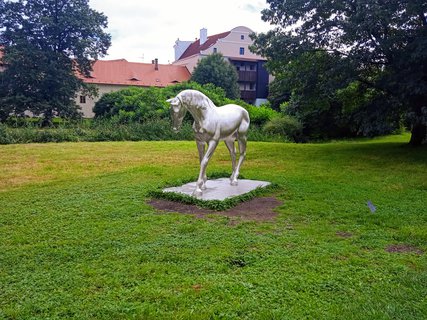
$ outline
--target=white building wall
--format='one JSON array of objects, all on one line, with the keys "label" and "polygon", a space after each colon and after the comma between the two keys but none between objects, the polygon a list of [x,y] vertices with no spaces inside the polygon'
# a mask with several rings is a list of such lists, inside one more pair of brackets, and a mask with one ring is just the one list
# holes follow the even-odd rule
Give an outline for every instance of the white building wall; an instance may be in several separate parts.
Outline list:
[{"label": "white building wall", "polygon": [[[249,51],[249,46],[253,44],[253,42],[249,36],[253,31],[247,27],[241,26],[235,28],[231,30],[229,35],[223,38],[218,40],[217,42],[207,49],[202,51],[201,53],[184,59],[173,62],[174,65],[185,65],[192,74],[195,67],[200,59],[215,52],[221,53],[224,57],[229,58],[242,59],[265,60],[264,58]],[[240,48],[244,48],[244,54],[240,54]]]},{"label": "white building wall", "polygon": [[81,94],[78,94],[75,99],[76,104],[80,107],[84,118],[93,118],[95,115],[93,111],[93,107],[94,107],[96,102],[101,98],[103,94],[116,91],[129,87],[130,86],[124,85],[99,84],[95,84],[98,89],[98,96],[93,98],[91,98],[87,96],[85,96],[85,103],[81,103]]},{"label": "white building wall", "polygon": [[[264,58],[249,51],[249,46],[253,44],[253,42],[249,36],[253,31],[246,27],[241,26],[235,28],[231,30],[229,35],[223,38],[218,40],[217,43],[212,46],[206,50],[201,53],[205,55],[211,54],[214,52],[214,48],[216,48],[216,51],[222,53],[225,57],[234,58],[254,59],[259,60],[265,60]],[[240,54],[240,48],[244,48],[244,54]]]}]

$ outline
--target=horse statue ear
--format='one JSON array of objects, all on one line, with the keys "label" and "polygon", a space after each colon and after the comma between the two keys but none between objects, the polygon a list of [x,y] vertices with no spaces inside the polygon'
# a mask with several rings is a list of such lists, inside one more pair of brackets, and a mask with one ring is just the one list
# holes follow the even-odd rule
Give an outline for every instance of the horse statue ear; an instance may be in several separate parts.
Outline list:
[{"label": "horse statue ear", "polygon": [[175,97],[176,98],[172,98],[165,101],[169,103],[173,106],[178,106],[180,102],[180,100],[179,99]]},{"label": "horse statue ear", "polygon": [[165,101],[169,103],[172,105],[177,105],[179,102],[180,101],[176,98],[171,98]]},{"label": "horse statue ear", "polygon": [[171,106],[173,111],[176,113],[179,112],[180,108],[180,104],[181,102],[179,98],[175,97],[176,98],[172,98],[165,101],[169,103],[170,103]]}]

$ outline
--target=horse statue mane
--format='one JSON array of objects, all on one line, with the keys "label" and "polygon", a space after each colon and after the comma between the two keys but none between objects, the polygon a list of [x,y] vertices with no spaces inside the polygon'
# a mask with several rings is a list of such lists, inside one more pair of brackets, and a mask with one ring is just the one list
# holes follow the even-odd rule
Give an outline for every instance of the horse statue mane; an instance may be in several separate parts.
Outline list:
[{"label": "horse statue mane", "polygon": [[211,99],[201,92],[196,90],[188,89],[183,91],[182,91],[178,94],[176,98],[178,98],[181,102],[182,103],[188,106],[193,106],[195,107],[204,109],[205,108],[215,108],[217,107],[213,102]]}]

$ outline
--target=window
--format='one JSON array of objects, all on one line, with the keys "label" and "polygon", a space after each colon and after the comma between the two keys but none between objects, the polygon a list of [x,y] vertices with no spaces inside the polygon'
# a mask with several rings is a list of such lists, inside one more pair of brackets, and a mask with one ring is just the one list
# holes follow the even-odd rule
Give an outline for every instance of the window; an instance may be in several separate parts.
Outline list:
[{"label": "window", "polygon": [[251,64],[249,67],[250,70],[253,71],[255,70],[255,65]]},{"label": "window", "polygon": [[243,47],[240,47],[240,55],[244,55],[245,53],[245,51]]},{"label": "window", "polygon": [[250,83],[249,90],[254,91],[255,91],[255,84],[254,83]]},{"label": "window", "polygon": [[85,104],[86,102],[86,96],[80,96],[80,104]]},{"label": "window", "polygon": [[244,35],[242,35],[240,36],[241,40],[244,40]]},{"label": "window", "polygon": [[213,53],[217,53],[217,48],[213,48]]}]

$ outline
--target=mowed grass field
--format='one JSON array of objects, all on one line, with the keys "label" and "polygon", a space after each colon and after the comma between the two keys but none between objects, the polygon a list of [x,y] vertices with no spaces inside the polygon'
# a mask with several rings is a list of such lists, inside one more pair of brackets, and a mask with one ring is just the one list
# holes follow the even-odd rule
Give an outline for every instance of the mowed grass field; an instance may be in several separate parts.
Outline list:
[{"label": "mowed grass field", "polygon": [[[0,319],[427,319],[427,149],[416,149],[406,146],[409,136],[403,135],[361,141],[315,144],[249,143],[247,161],[240,172],[247,178],[271,181],[282,186],[274,195],[283,202],[274,221],[231,221],[228,217],[213,215],[203,219],[187,214],[158,212],[146,203],[148,192],[167,183],[198,176],[198,166],[195,142],[128,142],[37,144],[0,146]],[[209,166],[208,172],[231,170],[226,146],[220,145]],[[368,208],[368,200],[377,208],[374,213]]]}]

